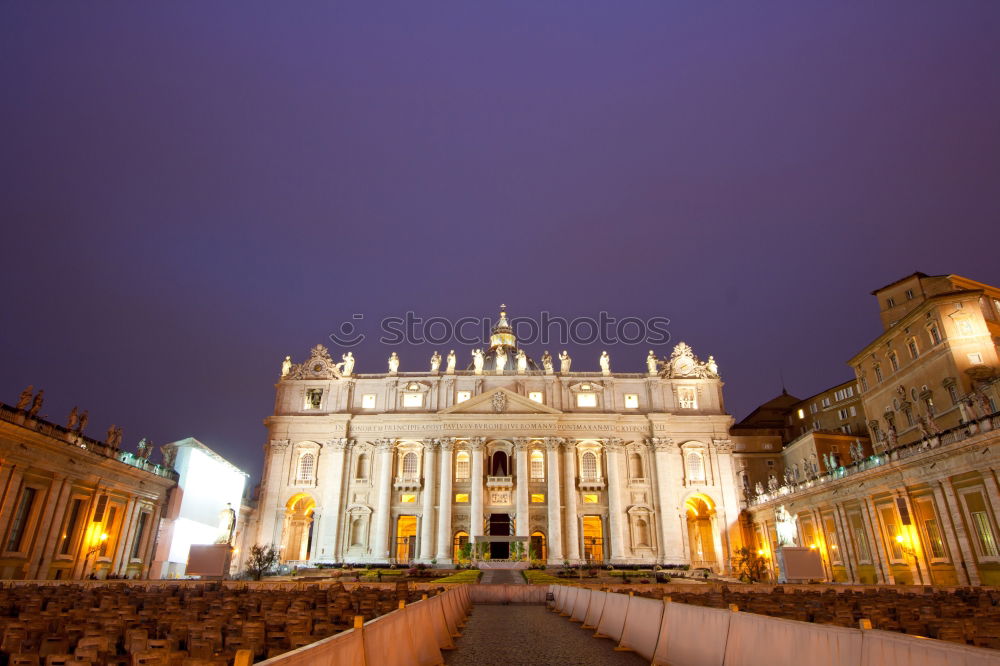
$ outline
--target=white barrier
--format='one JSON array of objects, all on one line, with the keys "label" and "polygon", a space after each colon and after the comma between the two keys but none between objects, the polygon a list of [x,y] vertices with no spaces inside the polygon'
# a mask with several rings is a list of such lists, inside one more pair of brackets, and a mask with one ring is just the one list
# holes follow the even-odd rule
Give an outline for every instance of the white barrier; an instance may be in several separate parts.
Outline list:
[{"label": "white barrier", "polygon": [[502,604],[519,603],[544,604],[548,589],[543,586],[538,586],[519,584],[479,584],[464,586],[468,591],[472,603]]},{"label": "white barrier", "polygon": [[585,619],[593,591],[588,589],[580,589],[578,593],[573,607],[570,612],[572,621],[581,622]]},{"label": "white barrier", "polygon": [[596,630],[601,619],[605,603],[608,593],[604,591],[591,590],[591,601],[583,624],[583,628],[592,629]]},{"label": "white barrier", "polygon": [[640,597],[632,597],[628,609],[628,618],[624,626],[619,647],[633,650],[651,662],[657,646],[665,604],[659,600]]},{"label": "white barrier", "polygon": [[725,666],[755,666],[760,663],[760,655],[767,655],[767,663],[776,665],[785,664],[800,664],[807,654],[809,666],[839,666],[843,664],[860,664],[862,651],[862,632],[858,629],[811,623],[741,612],[731,613],[725,657]]},{"label": "white barrier", "polygon": [[614,593],[607,593],[603,612],[595,636],[610,638],[617,642],[620,640],[623,631],[631,596]]},{"label": "white barrier", "polygon": [[458,636],[458,624],[466,615],[471,603],[468,590],[457,588],[415,603],[367,622],[360,628],[355,628],[260,663],[269,666],[304,666],[308,665],[331,666],[362,664],[385,666],[436,666],[443,663],[441,649],[454,647],[452,636]]},{"label": "white barrier", "polygon": [[803,622],[747,613],[663,601],[614,593],[552,585],[557,607],[577,620],[582,614],[585,627],[597,625],[595,636],[614,639],[621,648],[633,650],[656,665],[749,666],[765,663],[771,666],[970,666],[1000,666],[1000,651],[974,647],[903,634],[873,630],[864,630]]}]

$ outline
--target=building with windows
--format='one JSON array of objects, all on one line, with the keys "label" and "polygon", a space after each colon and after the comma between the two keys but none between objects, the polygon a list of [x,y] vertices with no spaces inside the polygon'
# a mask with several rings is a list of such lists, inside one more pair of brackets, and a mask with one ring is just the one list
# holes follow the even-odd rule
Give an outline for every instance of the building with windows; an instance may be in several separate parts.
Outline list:
[{"label": "building with windows", "polygon": [[459,370],[453,351],[444,363],[436,353],[427,371],[403,371],[394,352],[384,374],[355,374],[349,353],[337,364],[324,346],[316,346],[304,363],[286,361],[277,389],[275,413],[265,420],[268,431],[263,478],[253,526],[257,543],[278,545],[285,563],[360,562],[453,562],[464,543],[473,542],[496,558],[508,558],[515,542],[547,562],[688,563],[723,571],[729,568],[728,552],[741,545],[740,508],[729,429],[733,421],[723,406],[722,385],[714,359],[702,363],[687,344],[678,344],[666,360],[647,357],[647,373],[613,373],[604,354],[598,371],[570,371],[571,359],[560,354],[558,369],[547,351],[538,364],[520,348],[503,310],[486,350],[474,350],[472,365]]},{"label": "building with windows", "polygon": [[[79,422],[67,429],[37,417],[37,409],[28,409],[24,394],[18,408],[0,404],[0,537],[4,541],[0,558],[0,579],[73,579],[114,576],[149,577],[159,516],[178,477],[173,470],[149,462],[146,458],[119,450],[116,431],[109,432],[109,441],[103,443],[82,434]],[[34,401],[40,406],[40,395]]]},{"label": "building with windows", "polygon": [[[1000,333],[1000,290],[956,275],[932,276],[916,273],[873,292],[879,302],[884,332],[849,361],[857,376],[856,388],[871,437],[871,446],[836,465],[816,469],[748,499],[748,524],[757,549],[774,563],[780,531],[795,534],[795,544],[819,550],[829,580],[862,583],[905,583],[947,585],[1000,584],[999,510],[1000,428],[997,346]],[[786,466],[797,462],[794,439],[782,451]],[[762,411],[755,424],[777,426],[778,418],[765,419]],[[795,525],[777,530],[787,514]],[[838,409],[835,392],[827,408]],[[803,408],[804,422],[811,417]],[[803,409],[791,403],[790,410]]]}]

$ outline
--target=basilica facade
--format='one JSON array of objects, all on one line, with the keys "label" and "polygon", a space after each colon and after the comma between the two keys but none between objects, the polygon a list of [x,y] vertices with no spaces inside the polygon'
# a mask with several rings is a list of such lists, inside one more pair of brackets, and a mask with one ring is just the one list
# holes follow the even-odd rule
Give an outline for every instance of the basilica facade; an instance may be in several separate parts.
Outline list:
[{"label": "basilica facade", "polygon": [[355,374],[353,357],[348,351],[336,362],[320,344],[299,365],[286,358],[277,387],[275,414],[266,419],[265,465],[253,532],[257,543],[278,545],[283,562],[294,564],[378,562],[448,564],[471,553],[495,559],[535,558],[554,564],[568,562],[688,564],[728,572],[730,551],[742,545],[739,487],[729,432],[733,419],[725,411],[718,368],[711,357],[703,362],[682,342],[662,361],[650,351],[644,373],[613,373],[610,356],[602,353],[595,371],[572,370],[569,354],[543,355],[538,364],[519,345],[503,311],[487,348],[472,351],[472,364],[459,370],[454,351],[443,360],[436,352],[423,372],[404,371],[397,353],[390,354],[385,374]]}]

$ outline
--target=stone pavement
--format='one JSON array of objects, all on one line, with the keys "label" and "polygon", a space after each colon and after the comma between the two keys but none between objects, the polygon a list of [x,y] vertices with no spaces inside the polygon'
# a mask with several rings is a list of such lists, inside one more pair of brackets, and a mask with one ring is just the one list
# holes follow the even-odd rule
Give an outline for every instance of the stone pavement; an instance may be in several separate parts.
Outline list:
[{"label": "stone pavement", "polygon": [[508,569],[488,569],[483,571],[483,575],[480,581],[483,584],[526,584],[525,580],[520,570]]},{"label": "stone pavement", "polygon": [[582,666],[635,666],[649,663],[634,653],[613,651],[614,644],[611,640],[592,638],[593,630],[586,630],[540,605],[476,605],[460,638],[456,639],[456,650],[445,652],[445,663],[450,666],[510,666],[520,664],[552,664]]}]

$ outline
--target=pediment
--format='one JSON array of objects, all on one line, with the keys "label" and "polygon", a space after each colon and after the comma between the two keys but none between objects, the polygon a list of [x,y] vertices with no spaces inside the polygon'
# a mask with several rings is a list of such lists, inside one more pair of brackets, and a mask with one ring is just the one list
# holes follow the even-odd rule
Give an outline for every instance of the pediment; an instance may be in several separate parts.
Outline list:
[{"label": "pediment", "polygon": [[440,414],[561,414],[562,412],[553,408],[533,401],[523,396],[504,388],[496,388],[485,392],[466,401],[439,411]]}]

